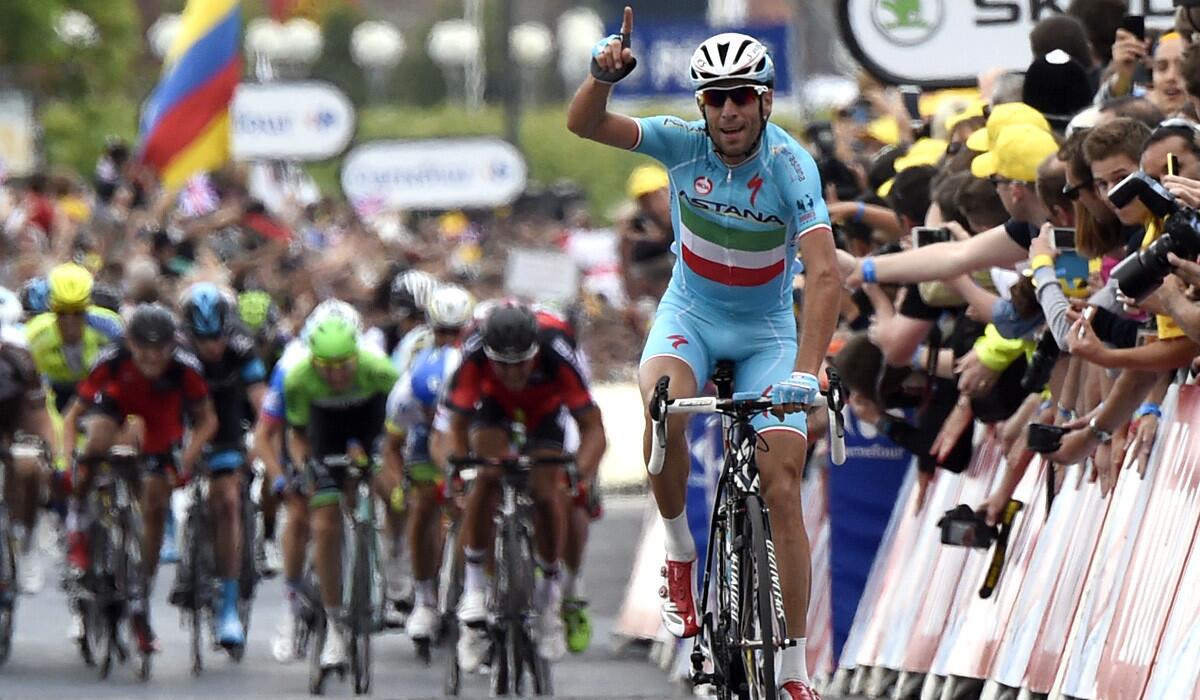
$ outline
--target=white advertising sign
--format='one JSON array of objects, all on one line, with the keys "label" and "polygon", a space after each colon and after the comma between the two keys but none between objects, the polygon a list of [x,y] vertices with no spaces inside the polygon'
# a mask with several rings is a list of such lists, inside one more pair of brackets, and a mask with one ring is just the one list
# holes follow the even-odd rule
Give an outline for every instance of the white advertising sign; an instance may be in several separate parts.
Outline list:
[{"label": "white advertising sign", "polygon": [[241,84],[236,91],[232,109],[232,151],[237,160],[287,160],[316,161],[328,159],[338,155],[347,147],[355,131],[356,115],[352,104],[340,90],[331,84],[320,82],[298,82],[294,83]]},{"label": "white advertising sign", "polygon": [[579,285],[579,272],[571,257],[564,253],[530,249],[510,249],[506,262],[504,289],[507,294],[544,302],[554,302],[569,304],[577,296]]},{"label": "white advertising sign", "polygon": [[35,127],[32,102],[24,93],[10,90],[2,90],[0,94],[0,181],[9,176],[22,176],[31,173],[35,166],[36,155],[35,148]]},{"label": "white advertising sign", "polygon": [[343,192],[353,202],[370,202],[396,209],[492,208],[510,203],[525,190],[527,169],[524,159],[515,147],[499,138],[454,138],[413,141],[384,141],[365,144],[352,150],[345,159],[341,175]]},{"label": "white advertising sign", "polygon": [[[914,84],[930,88],[974,85],[978,74],[995,67],[1024,72],[1032,60],[1028,35],[1039,19],[1066,11],[1070,0],[839,0],[838,9],[842,38],[857,60],[876,77],[893,84]],[[1169,28],[1174,13],[1172,0],[1130,0],[1130,13],[1145,15],[1148,27]]]}]

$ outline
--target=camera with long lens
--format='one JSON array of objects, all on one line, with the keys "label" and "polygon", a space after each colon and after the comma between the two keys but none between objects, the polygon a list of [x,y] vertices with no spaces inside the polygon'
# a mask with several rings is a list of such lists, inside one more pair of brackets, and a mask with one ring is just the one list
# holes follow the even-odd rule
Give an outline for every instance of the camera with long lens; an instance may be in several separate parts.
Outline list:
[{"label": "camera with long lens", "polygon": [[1155,216],[1163,219],[1163,233],[1147,247],[1131,254],[1112,269],[1112,276],[1116,278],[1121,292],[1139,303],[1154,292],[1172,270],[1167,254],[1172,253],[1184,259],[1195,259],[1200,253],[1200,213],[1193,209],[1181,207],[1170,192],[1142,171],[1129,175],[1107,192],[1109,199],[1117,208],[1125,207],[1136,198]]}]

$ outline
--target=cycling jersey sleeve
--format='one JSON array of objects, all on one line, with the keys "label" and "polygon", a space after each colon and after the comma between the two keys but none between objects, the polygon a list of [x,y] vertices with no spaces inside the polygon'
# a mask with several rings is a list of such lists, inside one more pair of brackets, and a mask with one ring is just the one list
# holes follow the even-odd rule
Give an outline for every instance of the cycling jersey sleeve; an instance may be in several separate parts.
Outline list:
[{"label": "cycling jersey sleeve", "polygon": [[385,427],[390,434],[397,435],[403,435],[421,419],[420,407],[413,399],[409,375],[405,375],[398,380],[388,396]]},{"label": "cycling jersey sleeve", "polygon": [[175,353],[176,361],[182,365],[181,390],[185,400],[190,403],[196,403],[208,397],[209,393],[208,385],[203,376],[202,366],[197,358],[191,354],[177,349]]},{"label": "cycling jersey sleeve", "polygon": [[77,385],[77,399],[84,403],[94,403],[97,396],[107,384],[111,377],[109,369],[108,353],[102,354],[93,370]]},{"label": "cycling jersey sleeve", "polygon": [[703,122],[688,122],[675,116],[654,116],[635,119],[639,128],[639,138],[632,150],[654,158],[669,167],[681,161],[690,153],[697,140],[706,139]]},{"label": "cycling jersey sleeve", "polygon": [[381,394],[385,396],[389,394],[399,378],[399,372],[391,363],[388,358],[379,353],[367,350],[359,353],[360,372],[365,382],[365,387],[371,394]]},{"label": "cycling jersey sleeve", "polygon": [[832,230],[831,222],[823,194],[818,167],[807,150],[792,141],[776,148],[773,160],[774,181],[779,185],[785,205],[793,210],[792,227],[798,238],[812,231],[823,228]]},{"label": "cycling jersey sleeve", "polygon": [[278,364],[272,371],[267,391],[264,396],[262,410],[263,417],[277,421],[283,421],[285,417],[284,400],[284,379],[286,372],[282,365]]},{"label": "cycling jersey sleeve", "polygon": [[455,412],[466,413],[473,411],[481,398],[480,391],[482,384],[482,373],[483,365],[479,358],[473,354],[464,359],[462,363],[451,378],[444,402],[447,408]]},{"label": "cycling jersey sleeve", "polygon": [[288,425],[300,429],[306,428],[308,424],[312,398],[309,391],[311,383],[306,379],[311,372],[311,361],[307,357],[288,372],[283,383],[284,387],[283,396],[284,412]]}]

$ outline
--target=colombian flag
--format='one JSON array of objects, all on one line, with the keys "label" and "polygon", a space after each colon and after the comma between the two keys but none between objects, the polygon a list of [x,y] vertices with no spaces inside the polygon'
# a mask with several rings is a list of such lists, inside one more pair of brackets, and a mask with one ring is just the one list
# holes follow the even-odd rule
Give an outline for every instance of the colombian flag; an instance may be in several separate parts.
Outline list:
[{"label": "colombian flag", "polygon": [[239,0],[188,0],[178,33],[165,58],[162,79],[147,101],[140,124],[142,160],[157,171],[166,188],[179,188],[192,174],[221,167],[230,157],[230,111],[233,95],[241,76],[240,30],[241,16]]}]

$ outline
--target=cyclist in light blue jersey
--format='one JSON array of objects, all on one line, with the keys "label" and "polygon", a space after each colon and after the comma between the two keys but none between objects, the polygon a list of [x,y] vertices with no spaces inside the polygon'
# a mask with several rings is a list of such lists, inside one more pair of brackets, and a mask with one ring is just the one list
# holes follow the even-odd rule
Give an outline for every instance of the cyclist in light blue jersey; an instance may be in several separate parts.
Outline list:
[{"label": "cyclist in light blue jersey", "polygon": [[[773,103],[774,65],[765,45],[751,37],[730,32],[706,39],[694,52],[688,69],[702,119],[690,121],[668,116],[637,119],[609,112],[607,102],[614,85],[637,65],[630,46],[632,10],[627,7],[620,34],[604,38],[593,51],[592,73],[572,99],[567,127],[581,137],[651,156],[666,166],[670,177],[676,263],[642,355],[639,380],[645,410],[659,377],[669,376],[671,396],[694,396],[709,378],[718,360],[734,361],[734,390],[772,397],[776,414],[759,416],[753,422],[766,446],[757,453],[773,532],[788,534],[775,540],[788,633],[798,639],[781,651],[781,697],[791,700],[814,699],[804,658],[811,558],[801,510],[801,481],[807,446],[807,426],[803,407],[816,399],[820,388],[816,376],[837,322],[842,288],[832,233],[817,167],[809,154],[782,129],[769,123]],[[666,529],[667,581],[662,621],[674,635],[687,637],[699,633],[694,587],[695,546],[687,525],[684,507],[689,464],[682,419],[669,422],[666,465],[650,482]],[[790,305],[797,252],[804,261],[806,299],[800,340]],[[644,448],[649,455],[651,422],[647,415]]]}]

